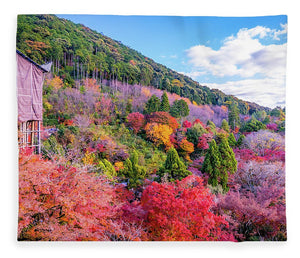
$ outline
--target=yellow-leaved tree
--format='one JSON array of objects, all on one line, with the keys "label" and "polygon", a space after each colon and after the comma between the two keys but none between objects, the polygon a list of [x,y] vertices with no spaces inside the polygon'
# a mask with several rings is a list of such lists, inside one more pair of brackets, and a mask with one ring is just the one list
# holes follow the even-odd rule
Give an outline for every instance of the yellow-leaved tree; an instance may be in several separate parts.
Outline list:
[{"label": "yellow-leaved tree", "polygon": [[169,126],[164,124],[154,123],[148,123],[145,128],[147,138],[153,142],[155,146],[157,146],[164,145],[166,149],[169,149],[172,145],[170,141],[170,136],[173,132],[172,128]]}]

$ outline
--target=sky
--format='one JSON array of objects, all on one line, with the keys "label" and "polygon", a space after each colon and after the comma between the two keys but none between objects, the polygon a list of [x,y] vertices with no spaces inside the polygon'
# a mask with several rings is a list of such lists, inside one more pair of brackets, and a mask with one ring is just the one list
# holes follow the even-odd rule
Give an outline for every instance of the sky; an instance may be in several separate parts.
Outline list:
[{"label": "sky", "polygon": [[216,17],[208,16],[204,17],[186,16],[135,16],[113,15],[58,15],[58,17],[65,18],[74,22],[83,24],[132,48],[160,63],[178,72],[186,75],[206,86],[219,89],[227,94],[231,94],[245,100],[273,108],[277,106],[285,107],[286,54],[287,44],[287,19],[286,15],[251,17]]}]

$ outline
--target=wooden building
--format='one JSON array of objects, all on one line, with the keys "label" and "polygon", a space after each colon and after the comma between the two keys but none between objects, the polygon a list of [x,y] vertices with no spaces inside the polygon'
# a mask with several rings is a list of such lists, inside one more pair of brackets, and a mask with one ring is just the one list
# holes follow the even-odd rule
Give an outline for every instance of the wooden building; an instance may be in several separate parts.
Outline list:
[{"label": "wooden building", "polygon": [[17,67],[17,90],[18,112],[18,128],[19,148],[33,148],[34,153],[41,153],[41,133],[43,113],[43,102],[42,98],[44,77],[51,69],[51,63],[43,65],[39,65],[19,51],[16,51]]}]

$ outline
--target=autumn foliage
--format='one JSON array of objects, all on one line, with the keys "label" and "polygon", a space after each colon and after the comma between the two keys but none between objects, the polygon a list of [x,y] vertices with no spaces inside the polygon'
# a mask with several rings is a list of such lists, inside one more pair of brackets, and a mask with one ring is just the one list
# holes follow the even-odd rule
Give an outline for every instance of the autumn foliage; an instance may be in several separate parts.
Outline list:
[{"label": "autumn foliage", "polygon": [[184,128],[190,128],[192,125],[192,123],[186,120],[185,120],[182,125]]},{"label": "autumn foliage", "polygon": [[127,117],[129,127],[133,129],[133,130],[136,135],[143,126],[144,126],[145,122],[144,115],[138,112],[133,112],[135,113],[130,113]]},{"label": "autumn foliage", "polygon": [[57,90],[63,87],[63,83],[62,79],[58,76],[55,76],[51,79],[46,79],[45,83],[46,85],[51,87],[56,90]]},{"label": "autumn foliage", "polygon": [[190,155],[193,151],[194,153],[194,147],[193,143],[189,142],[186,138],[185,136],[179,143],[179,149],[183,156],[184,156],[186,160],[190,160],[189,154]]},{"label": "autumn foliage", "polygon": [[163,145],[167,149],[171,147],[170,136],[171,135],[173,131],[171,127],[165,124],[152,123],[148,123],[145,128],[147,138],[153,142],[155,146],[158,146]]},{"label": "autumn foliage", "polygon": [[226,231],[228,224],[221,216],[214,215],[210,210],[213,204],[213,198],[208,189],[203,186],[201,178],[194,176],[189,176],[182,180],[174,183],[163,183],[161,184],[154,182],[145,189],[141,201],[141,206],[147,213],[145,223],[148,230],[148,239],[158,241],[200,241],[234,240],[230,233]]},{"label": "autumn foliage", "polygon": [[190,176],[174,183],[152,183],[144,190],[140,204],[138,201],[131,202],[133,195],[122,186],[113,187],[105,177],[94,175],[70,166],[57,166],[52,162],[43,160],[35,155],[22,155],[20,156],[19,197],[19,215],[18,240],[86,241],[107,240],[160,240],[164,241],[171,240],[199,241],[208,240],[234,240],[227,230],[228,224],[223,217],[214,215],[210,210],[214,203],[213,198],[208,189],[204,187],[200,177]]},{"label": "autumn foliage", "polygon": [[30,156],[20,155],[19,196],[19,215],[18,236],[19,240],[50,240],[54,241],[77,240],[110,240],[111,235],[115,234],[115,224],[118,220],[118,215],[122,202],[118,195],[118,189],[111,186],[105,177],[99,177],[77,169],[73,167],[56,166],[53,162],[41,160],[37,155]]},{"label": "autumn foliage", "polygon": [[284,168],[282,162],[265,163],[253,161],[240,161],[240,168],[231,180],[234,186],[226,196],[220,196],[218,206],[222,214],[227,214],[229,220],[232,226],[231,232],[235,235],[235,238],[241,241],[248,240],[286,240],[285,198]]},{"label": "autumn foliage", "polygon": [[163,111],[157,111],[159,112],[154,112],[148,115],[146,115],[146,121],[149,123],[155,123],[167,125],[174,131],[179,127],[177,120],[168,113]]},{"label": "autumn foliage", "polygon": [[88,79],[82,80],[83,85],[88,89],[92,91],[95,91],[96,92],[100,90],[100,86],[95,79],[90,78],[86,78]]}]

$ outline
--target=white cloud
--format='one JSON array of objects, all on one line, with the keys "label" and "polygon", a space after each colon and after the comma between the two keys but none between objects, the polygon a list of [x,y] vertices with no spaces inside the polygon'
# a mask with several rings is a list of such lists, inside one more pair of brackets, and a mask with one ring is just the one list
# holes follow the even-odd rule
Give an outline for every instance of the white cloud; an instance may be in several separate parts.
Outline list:
[{"label": "white cloud", "polygon": [[229,81],[225,83],[221,84],[213,83],[202,83],[200,84],[205,85],[211,88],[215,88],[219,89],[225,93],[231,95],[233,95],[239,98],[247,101],[254,102],[263,106],[267,106],[273,108],[277,106],[285,106],[285,79],[267,78],[264,79],[248,79],[237,81]]},{"label": "white cloud", "polygon": [[241,29],[236,36],[227,37],[219,50],[213,50],[212,48],[202,45],[193,46],[186,51],[190,64],[199,71],[209,71],[212,75],[220,77],[237,75],[245,78],[249,78],[257,74],[265,75],[265,76],[271,77],[285,74],[286,54],[286,44],[278,45],[262,45],[257,37],[264,38],[271,33],[278,38],[278,33],[283,33],[284,30],[275,32],[268,28],[260,26],[250,29]]},{"label": "white cloud", "polygon": [[246,38],[250,37],[252,38],[258,36],[260,37],[258,38],[263,38],[267,36],[267,34],[271,32],[271,29],[261,26],[257,26],[257,27],[250,29],[244,28],[239,31],[237,35],[237,38]]},{"label": "white cloud", "polygon": [[[232,35],[224,39],[223,44],[218,50],[202,45],[194,46],[185,51],[192,67],[192,77],[194,78],[205,73],[210,74],[216,77],[225,77],[237,76],[241,77],[241,81],[233,81],[220,84],[206,84],[209,86],[213,86],[229,94],[232,94],[243,99],[256,102],[262,105],[271,106],[284,102],[285,79],[286,65],[286,52],[287,44],[276,44],[263,45],[260,41],[263,39],[274,40],[278,40],[279,36],[287,33],[287,24],[281,25],[281,30],[271,30],[270,28],[259,26],[249,29],[246,28],[240,29],[236,35]],[[257,80],[258,76],[263,79]]]}]

